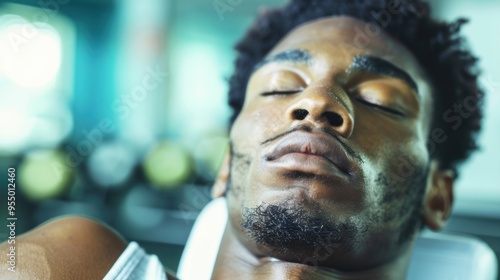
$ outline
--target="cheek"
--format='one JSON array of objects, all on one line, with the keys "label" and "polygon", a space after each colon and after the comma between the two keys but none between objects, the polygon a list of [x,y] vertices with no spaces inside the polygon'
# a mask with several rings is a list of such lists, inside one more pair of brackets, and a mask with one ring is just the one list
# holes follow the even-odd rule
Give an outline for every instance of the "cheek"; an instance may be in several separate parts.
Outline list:
[{"label": "cheek", "polygon": [[382,174],[395,185],[406,185],[407,181],[411,181],[415,176],[419,176],[429,163],[428,153],[424,145],[413,139],[406,139],[400,142],[387,142],[378,145],[378,147],[375,152],[372,152],[371,156],[365,160],[364,165],[365,178],[371,182],[377,179],[380,174]]},{"label": "cheek", "polygon": [[244,108],[236,120],[231,130],[230,137],[234,145],[236,145],[245,151],[250,152],[249,148],[255,149],[258,144],[275,135],[279,132],[282,127],[282,110],[276,106],[262,105],[258,107],[248,107]]},{"label": "cheek", "polygon": [[427,155],[425,136],[423,135],[419,119],[391,119],[384,116],[373,116],[370,112],[358,111],[356,120],[355,121],[356,125],[351,138],[358,149],[368,158],[379,164],[386,162],[390,162],[395,157],[399,157],[416,158],[412,160],[418,165]]},{"label": "cheek", "polygon": [[249,106],[245,114],[246,118],[246,122],[248,123],[249,127],[256,127],[264,130],[271,133],[277,131],[281,127],[283,122],[286,109],[286,105],[276,102],[271,103],[262,103],[251,106]]},{"label": "cheek", "polygon": [[425,144],[425,142],[417,131],[415,122],[407,125],[386,123],[378,125],[377,121],[368,122],[363,121],[357,123],[359,130],[353,133],[353,137],[360,139],[356,144],[356,148],[363,151],[364,159],[363,169],[367,194],[366,201],[374,209],[383,209],[382,204],[388,205],[388,197],[398,197],[400,201],[408,193],[408,189],[412,182],[420,177],[428,164],[429,156]]},{"label": "cheek", "polygon": [[365,162],[366,165],[371,167],[366,177],[367,195],[367,199],[372,206],[372,209],[380,209],[377,217],[384,219],[380,222],[387,222],[391,220],[399,220],[400,214],[404,216],[413,206],[422,190],[425,190],[426,182],[425,178],[427,167],[429,162],[427,153],[421,150],[421,144],[415,142],[403,142],[399,144],[394,143],[389,146],[384,146],[380,151],[379,157]]}]

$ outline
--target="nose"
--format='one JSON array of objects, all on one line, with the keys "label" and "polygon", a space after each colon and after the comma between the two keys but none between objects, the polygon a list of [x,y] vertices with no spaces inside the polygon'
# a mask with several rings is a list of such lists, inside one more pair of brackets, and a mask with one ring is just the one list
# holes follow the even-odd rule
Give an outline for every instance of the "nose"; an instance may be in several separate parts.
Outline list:
[{"label": "nose", "polygon": [[288,109],[286,114],[293,121],[304,122],[308,122],[315,126],[328,126],[332,129],[340,136],[347,138],[352,134],[354,126],[354,121],[352,113],[352,106],[347,96],[343,90],[339,88],[319,87],[307,89],[301,93]]}]

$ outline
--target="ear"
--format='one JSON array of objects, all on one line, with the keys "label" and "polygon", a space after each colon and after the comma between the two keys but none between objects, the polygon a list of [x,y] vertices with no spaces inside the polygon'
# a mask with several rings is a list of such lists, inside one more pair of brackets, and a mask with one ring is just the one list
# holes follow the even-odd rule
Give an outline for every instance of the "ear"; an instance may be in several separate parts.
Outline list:
[{"label": "ear", "polygon": [[441,230],[445,225],[450,215],[453,202],[453,185],[456,175],[454,171],[450,170],[441,170],[437,161],[433,160],[431,164],[427,186],[427,190],[424,199],[424,206],[423,223],[433,230]]},{"label": "ear", "polygon": [[229,175],[230,167],[230,153],[226,152],[220,168],[215,182],[212,188],[212,198],[216,198],[225,196],[227,189],[227,184]]}]

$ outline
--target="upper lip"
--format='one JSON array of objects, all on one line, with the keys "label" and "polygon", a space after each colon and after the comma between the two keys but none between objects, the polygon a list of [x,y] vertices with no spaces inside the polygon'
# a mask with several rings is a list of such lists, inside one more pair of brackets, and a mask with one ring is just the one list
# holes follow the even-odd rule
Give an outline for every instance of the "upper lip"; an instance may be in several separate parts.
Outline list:
[{"label": "upper lip", "polygon": [[334,165],[341,171],[347,175],[352,174],[355,169],[355,165],[352,159],[339,142],[331,136],[325,133],[312,133],[301,131],[295,131],[283,137],[265,157],[266,160],[271,161],[275,160],[287,154],[294,153],[298,153],[309,154],[322,157]]}]

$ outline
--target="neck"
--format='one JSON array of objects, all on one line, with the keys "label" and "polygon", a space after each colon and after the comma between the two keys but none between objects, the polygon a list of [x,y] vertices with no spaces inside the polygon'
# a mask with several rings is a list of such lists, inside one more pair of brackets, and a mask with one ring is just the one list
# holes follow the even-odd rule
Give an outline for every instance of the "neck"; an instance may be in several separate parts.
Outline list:
[{"label": "neck", "polygon": [[398,279],[405,279],[411,255],[411,248],[405,254],[381,266],[362,271],[351,272],[347,272],[325,267],[316,267],[298,263],[288,262],[268,257],[258,257],[253,254],[239,242],[228,224],[224,234],[212,277],[212,279],[241,279],[242,274],[247,279],[346,279],[382,279],[387,280]]}]

